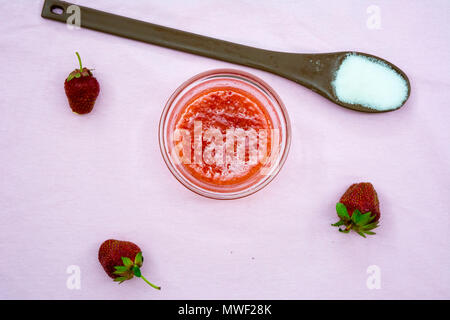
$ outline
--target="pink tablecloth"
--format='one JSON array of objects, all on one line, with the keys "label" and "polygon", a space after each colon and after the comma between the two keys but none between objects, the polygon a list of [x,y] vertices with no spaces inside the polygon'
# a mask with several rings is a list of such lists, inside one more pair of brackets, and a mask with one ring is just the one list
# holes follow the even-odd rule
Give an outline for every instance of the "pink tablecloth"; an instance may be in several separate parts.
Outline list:
[{"label": "pink tablecloth", "polygon": [[[265,299],[338,298],[344,299],[407,298],[450,298],[449,212],[450,204],[450,107],[449,1],[266,1],[168,1],[76,0],[77,4],[231,41],[274,50],[298,52],[321,52],[356,50],[382,56],[407,72],[412,84],[412,95],[403,109],[387,114],[363,114],[340,108],[299,85],[272,74],[83,29],[70,31],[65,25],[40,18],[43,1],[1,1],[0,46],[1,55],[0,88],[0,298],[111,299],[115,298],[160,299],[246,298]],[[157,140],[158,121],[167,98],[184,80],[204,70],[231,67],[251,72],[269,83],[282,97],[292,119],[293,139],[290,154],[282,171],[268,187],[250,197],[233,201],[210,200],[192,193],[175,180],[162,161]],[[334,205],[348,185],[357,181],[372,181],[381,199],[382,222],[376,236],[364,240],[356,234],[343,235],[329,225],[337,220]],[[143,250],[146,258],[142,273],[164,289],[160,292],[147,287],[143,281],[135,279],[118,286],[105,275],[96,258],[100,243],[110,237],[136,241]],[[79,51],[86,66],[93,68],[102,90],[93,113],[79,117],[70,112],[63,89],[64,78],[78,65],[74,51]],[[74,269],[81,271],[79,289],[66,283]],[[373,269],[379,271],[380,289],[366,285]]]}]

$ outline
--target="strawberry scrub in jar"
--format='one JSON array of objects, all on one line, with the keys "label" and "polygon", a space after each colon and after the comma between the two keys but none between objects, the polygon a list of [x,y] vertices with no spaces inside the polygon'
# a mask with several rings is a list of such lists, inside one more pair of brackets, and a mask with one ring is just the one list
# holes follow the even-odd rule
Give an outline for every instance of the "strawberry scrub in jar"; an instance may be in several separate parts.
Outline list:
[{"label": "strawberry scrub in jar", "polygon": [[241,71],[225,69],[205,72],[194,77],[182,84],[169,99],[161,117],[159,136],[160,146],[163,157],[172,174],[185,186],[192,191],[204,196],[217,199],[234,199],[249,195],[259,190],[269,183],[280,170],[287,156],[290,143],[290,125],[287,113],[278,95],[265,83],[257,77]]}]

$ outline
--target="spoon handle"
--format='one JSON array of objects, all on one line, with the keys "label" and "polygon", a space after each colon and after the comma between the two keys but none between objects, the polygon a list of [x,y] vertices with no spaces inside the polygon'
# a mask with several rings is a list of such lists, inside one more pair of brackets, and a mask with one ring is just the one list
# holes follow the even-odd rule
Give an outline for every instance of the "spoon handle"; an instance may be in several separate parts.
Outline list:
[{"label": "spoon handle", "polygon": [[[152,44],[182,51],[203,56],[273,72],[279,62],[279,57],[280,53],[256,48],[186,32],[171,28],[137,20],[81,6],[79,6],[81,15],[80,22],[82,27]],[[73,4],[56,0],[46,0],[43,7],[42,13],[42,17],[62,22],[66,22],[73,13],[68,13],[67,8]],[[59,13],[55,13],[55,8],[59,8]]]},{"label": "spoon handle", "polygon": [[[328,98],[333,99],[329,85],[330,79],[326,76],[331,74],[330,70],[335,67],[335,60],[336,54],[302,54],[271,51],[238,44],[154,24],[81,6],[77,6],[80,10],[80,26],[90,29],[152,44],[241,65],[255,68],[275,74],[296,82]],[[73,5],[67,2],[55,0],[45,0],[42,12],[42,17],[66,23],[74,11],[66,9]],[[55,12],[55,8],[59,9],[59,13]]]}]

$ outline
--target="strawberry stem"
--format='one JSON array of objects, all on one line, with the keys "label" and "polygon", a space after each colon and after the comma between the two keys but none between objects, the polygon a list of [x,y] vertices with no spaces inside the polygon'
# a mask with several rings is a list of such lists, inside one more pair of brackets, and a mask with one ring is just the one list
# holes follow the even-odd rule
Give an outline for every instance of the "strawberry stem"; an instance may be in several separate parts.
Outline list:
[{"label": "strawberry stem", "polygon": [[77,57],[79,62],[80,67],[80,71],[84,70],[83,69],[81,60],[80,56],[78,52],[76,52]]},{"label": "strawberry stem", "polygon": [[141,278],[148,284],[154,288],[158,290],[161,290],[161,287],[155,285],[150,282],[142,275],[141,274]]}]

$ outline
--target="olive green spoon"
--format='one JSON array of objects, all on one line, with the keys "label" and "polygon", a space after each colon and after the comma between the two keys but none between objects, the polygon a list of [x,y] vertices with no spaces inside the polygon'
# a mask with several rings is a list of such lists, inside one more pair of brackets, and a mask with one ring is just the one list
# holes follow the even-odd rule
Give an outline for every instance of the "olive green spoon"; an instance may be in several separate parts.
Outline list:
[{"label": "olive green spoon", "polygon": [[[405,73],[393,64],[381,58],[369,54],[350,51],[314,54],[309,54],[278,52],[251,47],[199,35],[141,21],[81,6],[77,6],[80,10],[80,23],[82,27],[156,45],[258,69],[275,74],[300,84],[316,92],[336,104],[349,109],[371,113],[397,110],[404,105],[410,94],[410,82]],[[66,23],[75,11],[67,9],[74,4],[56,0],[45,0],[41,17]]]}]

